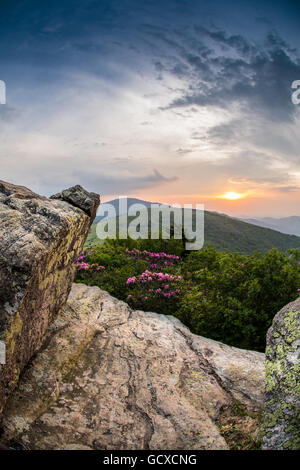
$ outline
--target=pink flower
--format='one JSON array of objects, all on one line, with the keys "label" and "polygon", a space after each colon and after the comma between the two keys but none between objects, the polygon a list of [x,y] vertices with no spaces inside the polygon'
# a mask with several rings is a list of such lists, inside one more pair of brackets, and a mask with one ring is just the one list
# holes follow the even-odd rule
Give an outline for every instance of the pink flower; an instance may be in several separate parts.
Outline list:
[{"label": "pink flower", "polygon": [[105,269],[105,267],[103,266],[98,266],[96,269],[97,271]]}]

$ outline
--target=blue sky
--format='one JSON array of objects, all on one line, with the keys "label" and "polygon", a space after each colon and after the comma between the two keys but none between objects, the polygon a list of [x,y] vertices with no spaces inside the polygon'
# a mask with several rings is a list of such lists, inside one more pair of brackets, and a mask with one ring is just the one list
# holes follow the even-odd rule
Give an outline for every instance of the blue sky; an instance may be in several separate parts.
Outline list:
[{"label": "blue sky", "polygon": [[[7,83],[7,105],[0,105],[0,152],[1,178],[16,183],[26,185],[43,194],[49,195],[65,187],[79,183],[90,190],[97,191],[107,199],[120,195],[129,195],[175,203],[205,203],[207,208],[237,215],[299,215],[300,177],[300,155],[299,108],[291,102],[291,82],[300,79],[299,23],[300,19],[300,4],[295,1],[256,1],[122,0],[84,0],[40,2],[33,0],[3,0],[0,5],[0,79]],[[230,190],[246,196],[235,202],[223,200],[217,197]]]}]

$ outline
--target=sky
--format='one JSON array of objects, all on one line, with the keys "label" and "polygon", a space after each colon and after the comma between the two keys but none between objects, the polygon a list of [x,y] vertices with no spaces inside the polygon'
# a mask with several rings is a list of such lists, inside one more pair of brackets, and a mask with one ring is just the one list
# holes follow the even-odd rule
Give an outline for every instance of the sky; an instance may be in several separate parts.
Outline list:
[{"label": "sky", "polygon": [[104,201],[124,195],[173,204],[206,204],[204,208],[237,216],[280,216],[300,215],[300,106],[292,103],[292,82],[300,79],[300,3],[296,1],[218,0],[66,0],[43,2],[35,0],[0,0],[0,79],[6,83],[7,103],[0,106],[0,179],[27,186],[37,192],[48,196],[75,184],[99,193]]}]

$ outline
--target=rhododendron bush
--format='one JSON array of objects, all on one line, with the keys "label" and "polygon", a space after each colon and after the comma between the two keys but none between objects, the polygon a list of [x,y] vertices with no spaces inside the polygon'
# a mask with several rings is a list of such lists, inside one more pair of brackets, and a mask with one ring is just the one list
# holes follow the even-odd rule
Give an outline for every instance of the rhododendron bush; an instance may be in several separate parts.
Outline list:
[{"label": "rhododendron bush", "polygon": [[292,250],[287,254],[283,254],[275,249],[264,255],[258,253],[253,256],[242,255],[237,253],[219,253],[211,246],[195,252],[184,253],[180,246],[172,242],[169,247],[176,248],[176,253],[171,253],[166,243],[163,251],[157,251],[163,246],[153,241],[152,247],[148,240],[147,245],[130,240],[126,248],[125,241],[108,241],[103,245],[84,252],[75,260],[77,271],[76,281],[92,285],[96,285],[129,304],[132,308],[176,316],[195,333],[239,347],[263,351],[265,347],[265,336],[275,314],[285,305],[296,298],[300,292],[300,250]]},{"label": "rhododendron bush", "polygon": [[140,308],[155,309],[162,313],[169,314],[171,308],[176,309],[181,291],[180,287],[181,287],[182,278],[180,275],[176,275],[160,272],[153,272],[146,270],[141,275],[128,278],[126,284],[131,287],[131,293],[126,297],[129,304],[136,308]]}]

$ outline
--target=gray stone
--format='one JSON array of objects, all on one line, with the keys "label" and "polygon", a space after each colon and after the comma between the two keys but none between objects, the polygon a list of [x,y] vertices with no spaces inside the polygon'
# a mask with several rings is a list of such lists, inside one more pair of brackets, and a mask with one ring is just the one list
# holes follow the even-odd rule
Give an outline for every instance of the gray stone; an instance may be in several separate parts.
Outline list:
[{"label": "gray stone", "polygon": [[63,200],[67,202],[76,207],[78,207],[84,211],[88,215],[93,219],[95,218],[98,206],[100,201],[99,199],[99,195],[95,193],[88,192],[83,188],[79,184],[68,189],[62,191],[62,192],[55,195],[51,196],[51,199],[58,199]]},{"label": "gray stone", "polygon": [[21,440],[31,449],[185,449],[227,449],[233,445],[227,437],[231,429],[240,436],[247,435],[246,442],[257,439],[263,402],[264,374],[264,354],[239,349],[192,334],[180,321],[171,316],[131,310],[126,303],[119,301],[97,287],[74,284],[67,303],[57,318],[49,327],[49,339],[22,376],[20,383],[7,404],[2,425],[4,441]]},{"label": "gray stone", "polygon": [[[75,269],[73,262],[81,250],[89,231],[93,218],[86,214],[95,214],[99,203],[99,196],[90,195],[80,188],[78,199],[75,188],[71,188],[72,198],[76,202],[75,206],[62,200],[50,199],[36,194],[26,188],[0,181],[0,341],[4,342],[6,347],[6,362],[0,365],[0,415],[7,398],[17,383],[21,372],[30,359],[43,344],[48,327],[66,301],[72,285]],[[82,194],[86,195],[81,208]]]},{"label": "gray stone", "polygon": [[286,450],[300,450],[300,298],[283,308],[275,317],[272,326],[269,330],[267,336],[266,359],[266,380],[264,414],[263,425],[263,449]]}]

